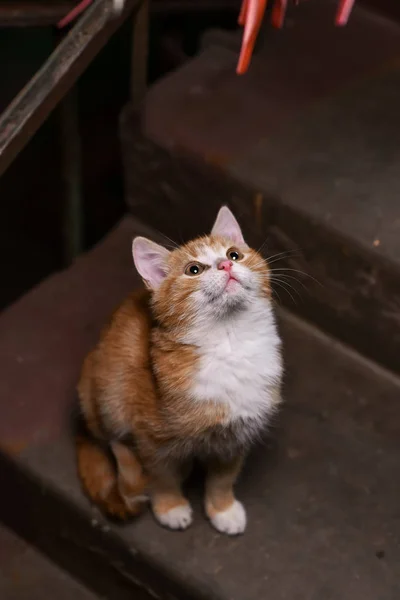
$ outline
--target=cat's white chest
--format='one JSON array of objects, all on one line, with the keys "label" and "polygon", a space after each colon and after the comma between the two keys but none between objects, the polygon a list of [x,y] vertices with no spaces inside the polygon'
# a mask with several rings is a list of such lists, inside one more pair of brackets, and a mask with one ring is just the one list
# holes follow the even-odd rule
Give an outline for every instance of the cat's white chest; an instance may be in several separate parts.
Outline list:
[{"label": "cat's white chest", "polygon": [[263,419],[272,412],[276,403],[276,390],[279,385],[282,373],[280,342],[271,310],[267,311],[260,310],[246,313],[236,320],[219,324],[205,335],[199,346],[199,358],[191,392],[194,401],[213,401],[225,404],[229,410],[229,421],[250,418]]}]

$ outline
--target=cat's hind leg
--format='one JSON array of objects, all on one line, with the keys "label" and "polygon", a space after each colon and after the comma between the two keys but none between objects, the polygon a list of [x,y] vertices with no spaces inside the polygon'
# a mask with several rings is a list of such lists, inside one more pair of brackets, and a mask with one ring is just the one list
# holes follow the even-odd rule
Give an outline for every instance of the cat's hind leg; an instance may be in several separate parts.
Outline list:
[{"label": "cat's hind leg", "polygon": [[135,515],[143,508],[147,484],[147,479],[136,456],[130,448],[119,443],[112,443],[109,439],[103,426],[101,411],[96,400],[96,390],[94,373],[95,369],[94,353],[90,353],[85,359],[78,388],[82,420],[79,432],[76,436],[76,448],[78,473],[84,490],[88,497],[107,515],[120,519],[125,519]]},{"label": "cat's hind leg", "polygon": [[140,512],[149,499],[148,493],[148,479],[143,470],[142,465],[132,449],[124,444],[117,442],[113,442],[111,447],[117,463],[117,484],[119,493],[123,500],[130,514],[134,515]]}]

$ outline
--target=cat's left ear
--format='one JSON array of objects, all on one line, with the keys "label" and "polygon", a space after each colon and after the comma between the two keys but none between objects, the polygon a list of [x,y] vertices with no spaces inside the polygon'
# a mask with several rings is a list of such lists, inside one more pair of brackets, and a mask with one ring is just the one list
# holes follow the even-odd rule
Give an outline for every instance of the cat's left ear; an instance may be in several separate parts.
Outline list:
[{"label": "cat's left ear", "polygon": [[137,237],[133,240],[132,249],[133,259],[137,270],[147,286],[153,290],[157,289],[165,278],[167,273],[167,264],[170,253],[167,249],[143,237]]},{"label": "cat's left ear", "polygon": [[211,235],[215,235],[227,238],[238,244],[245,244],[241,229],[236,219],[233,214],[228,207],[224,206],[220,209],[217,218],[212,229]]}]

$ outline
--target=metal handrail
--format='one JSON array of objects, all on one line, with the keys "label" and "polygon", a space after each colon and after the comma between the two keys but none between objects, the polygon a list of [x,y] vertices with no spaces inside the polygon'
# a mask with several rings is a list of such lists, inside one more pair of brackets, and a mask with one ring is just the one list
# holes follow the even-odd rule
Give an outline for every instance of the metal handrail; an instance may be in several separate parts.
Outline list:
[{"label": "metal handrail", "polygon": [[140,6],[140,0],[126,0],[124,12],[118,18],[114,17],[111,7],[110,0],[95,0],[56,48],[43,65],[0,116],[0,176],[4,172],[42,124],[51,112],[74,84],[94,57],[131,13]]}]

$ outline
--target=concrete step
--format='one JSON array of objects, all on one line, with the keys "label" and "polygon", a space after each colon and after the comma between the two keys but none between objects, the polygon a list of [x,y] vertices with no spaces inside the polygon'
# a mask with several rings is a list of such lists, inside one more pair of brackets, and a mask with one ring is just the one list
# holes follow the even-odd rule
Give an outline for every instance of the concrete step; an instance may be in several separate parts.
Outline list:
[{"label": "concrete step", "polygon": [[137,116],[131,108],[126,109],[121,124],[128,202],[134,214],[175,240],[200,230],[212,220],[217,205],[227,201],[233,206],[254,238],[269,255],[286,252],[280,266],[307,273],[310,277],[299,276],[307,289],[296,306],[290,294],[280,294],[286,306],[382,364],[400,373],[400,220],[398,167],[400,163],[400,71],[400,26],[357,6],[346,29],[333,27],[335,3],[310,0],[292,9],[284,31],[265,30],[263,40],[246,77],[236,77],[237,34],[207,36],[202,53],[149,89],[142,115],[141,132],[145,138],[138,137]]},{"label": "concrete step", "polygon": [[0,599],[5,600],[42,600],[47,597],[56,600],[94,600],[101,597],[92,593],[49,560],[3,525],[0,525]]},{"label": "concrete step", "polygon": [[238,486],[238,494],[248,508],[249,528],[243,537],[232,539],[217,534],[206,521],[201,511],[201,481],[195,480],[187,491],[196,509],[194,525],[183,534],[162,530],[149,513],[128,525],[116,525],[105,521],[84,497],[77,480],[70,422],[80,364],[114,306],[138,283],[131,262],[130,248],[132,235],[142,233],[157,239],[158,234],[126,217],[104,242],[66,271],[48,279],[0,316],[0,471],[2,475],[0,519],[100,595],[113,600],[140,599],[258,600],[267,596],[276,600],[398,600],[400,593],[400,519],[398,485],[400,380],[284,310],[278,313],[285,349],[286,370],[283,412],[270,438],[254,449]]}]

